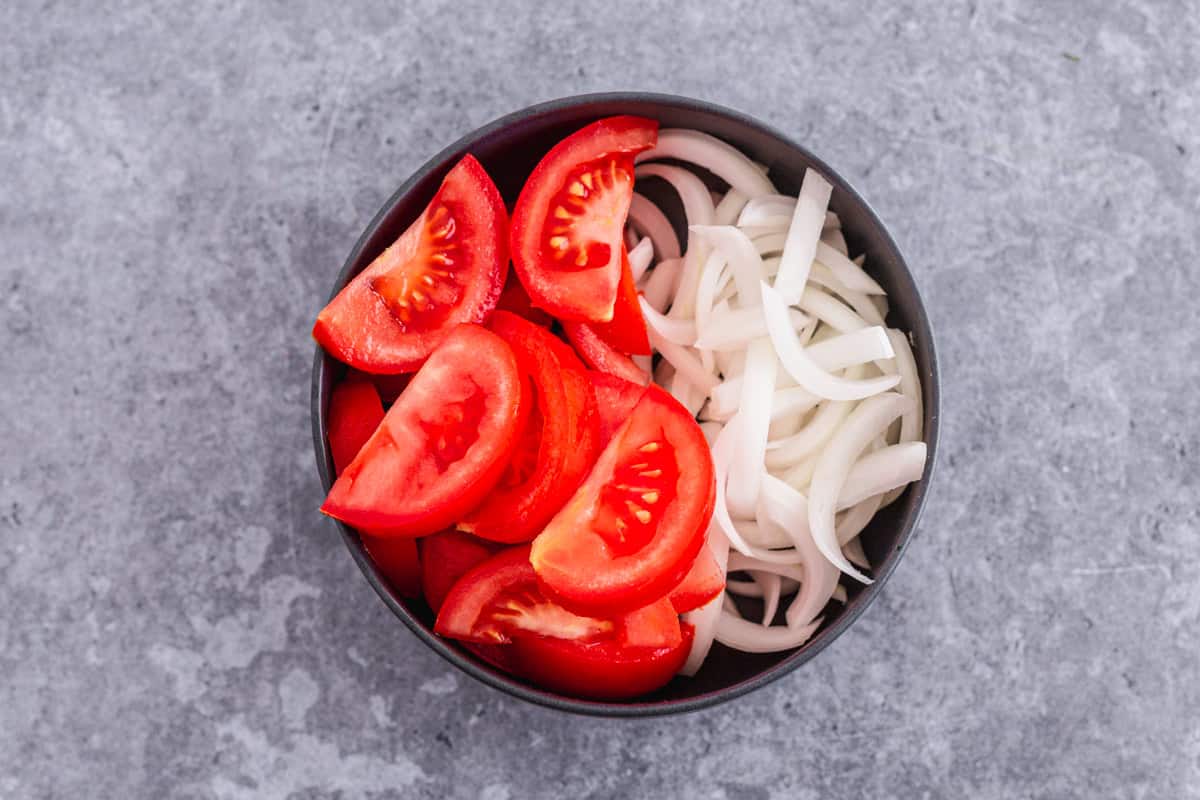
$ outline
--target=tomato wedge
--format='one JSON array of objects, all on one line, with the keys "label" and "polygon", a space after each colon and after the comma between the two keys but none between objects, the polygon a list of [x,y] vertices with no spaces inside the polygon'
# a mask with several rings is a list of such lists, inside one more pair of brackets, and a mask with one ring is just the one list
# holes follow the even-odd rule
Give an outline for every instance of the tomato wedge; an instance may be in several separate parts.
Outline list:
[{"label": "tomato wedge", "polygon": [[379,570],[398,593],[405,597],[417,597],[422,594],[421,565],[415,539],[397,537],[383,538],[362,535],[362,542],[368,554]]},{"label": "tomato wedge", "polygon": [[354,527],[376,535],[422,536],[449,526],[481,501],[499,479],[507,465],[507,458],[525,423],[530,403],[526,386],[511,348],[495,334],[477,325],[462,325],[451,331],[417,373],[367,443],[334,484],[320,510]]},{"label": "tomato wedge", "polygon": [[575,322],[563,322],[564,331],[577,352],[588,365],[597,370],[608,373],[643,386],[649,383],[649,377],[626,355],[617,351],[600,339],[590,324]]},{"label": "tomato wedge", "polygon": [[646,390],[644,386],[601,371],[592,370],[587,373],[592,385],[596,400],[600,418],[600,436],[602,445],[606,445],[629,417]]},{"label": "tomato wedge", "polygon": [[647,328],[624,244],[621,243],[621,276],[612,319],[607,322],[591,323],[592,329],[603,342],[620,353],[650,355],[651,351]]},{"label": "tomato wedge", "polygon": [[365,372],[390,374],[414,371],[459,322],[481,322],[495,306],[504,285],[508,262],[508,227],[505,206],[492,180],[473,156],[467,155],[450,171],[427,208],[398,239],[347,284],[319,314],[312,333],[320,345],[334,357]]},{"label": "tomato wedge", "polygon": [[[457,581],[470,570],[491,558],[499,550],[497,545],[455,530],[445,530],[420,539],[421,564],[420,587],[428,604],[436,614],[440,609],[446,596]],[[395,538],[389,541],[416,543],[411,539]]]},{"label": "tomato wedge", "polygon": [[506,310],[542,327],[550,327],[555,320],[544,311],[534,307],[526,291],[518,279],[514,276],[510,276],[496,306],[497,310]]},{"label": "tomato wedge", "polygon": [[349,465],[383,420],[384,411],[380,396],[373,384],[360,378],[341,382],[333,389],[329,404],[327,432],[335,473],[340,474]]},{"label": "tomato wedge", "polygon": [[569,695],[602,700],[627,699],[650,693],[666,685],[683,665],[691,648],[695,630],[688,624],[682,624],[678,645],[663,647],[628,647],[611,640],[588,643],[580,643],[549,637],[534,636],[517,638],[511,648],[510,669],[541,687]]},{"label": "tomato wedge", "polygon": [[619,634],[619,641],[626,646],[645,647],[673,647],[679,644],[681,635],[678,615],[669,599],[662,598],[649,605],[626,614],[622,619]]},{"label": "tomato wedge", "polygon": [[726,584],[725,577],[709,547],[703,547],[683,580],[670,594],[669,599],[676,613],[683,613],[699,608],[721,594]]},{"label": "tomato wedge", "polygon": [[662,389],[650,385],[621,430],[611,440],[583,485],[534,541],[530,558],[545,593],[562,605],[579,614],[611,614],[640,608],[667,594],[684,579],[702,545],[715,500],[714,472],[711,457],[704,435],[687,410]]},{"label": "tomato wedge", "polygon": [[496,311],[489,326],[511,346],[522,372],[532,384],[535,402],[527,425],[514,447],[508,467],[494,491],[458,523],[457,528],[490,540],[507,543],[529,541],[540,531],[582,481],[598,450],[598,434],[582,429],[589,425],[596,431],[595,414],[590,385],[583,377],[563,369],[553,351],[555,337],[544,329],[512,313]]},{"label": "tomato wedge", "polygon": [[598,120],[569,136],[552,148],[530,174],[514,207],[511,244],[514,267],[534,305],[564,320],[605,322],[612,319],[620,276],[620,250],[634,183],[634,154],[656,145],[658,123],[652,120],[627,115]]}]

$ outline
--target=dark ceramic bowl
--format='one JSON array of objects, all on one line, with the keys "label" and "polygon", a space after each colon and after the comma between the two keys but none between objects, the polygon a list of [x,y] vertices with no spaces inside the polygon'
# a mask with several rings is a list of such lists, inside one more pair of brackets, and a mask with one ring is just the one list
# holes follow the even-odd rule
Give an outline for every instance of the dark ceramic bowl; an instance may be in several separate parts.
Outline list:
[{"label": "dark ceramic bowl", "polygon": [[[939,383],[931,327],[914,282],[895,243],[869,206],[843,178],[804,148],[754,118],[712,104],[676,96],[635,93],[611,93],[566,98],[527,108],[473,131],[435,156],[399,187],[362,234],[333,285],[332,296],[402,232],[429,202],[447,171],[467,152],[481,160],[511,208],[527,175],[545,152],[562,137],[601,117],[628,113],[657,119],[663,127],[695,128],[719,137],[770,168],[769,175],[782,193],[797,193],[805,167],[814,166],[835,185],[830,207],[838,213],[852,253],[867,253],[866,269],[887,289],[891,307],[888,324],[911,332],[922,383],[928,458],[923,479],[875,517],[861,536],[865,551],[875,569],[876,581],[865,588],[849,580],[849,604],[833,613],[809,643],[794,651],[771,654],[744,654],[716,644],[700,673],[693,678],[678,677],[655,694],[627,702],[586,701],[549,692],[493,669],[453,643],[432,634],[433,614],[423,601],[409,601],[394,593],[368,557],[355,531],[340,523],[335,523],[350,552],[378,596],[421,641],[464,672],[513,696],[560,710],[607,716],[646,716],[696,710],[736,698],[781,677],[812,658],[850,626],[882,590],[915,529],[929,486],[938,439]],[[323,488],[328,491],[334,476],[326,435],[330,388],[339,380],[345,368],[318,348],[313,372],[312,417],[318,466]],[[681,208],[674,196],[667,190],[656,197],[668,209],[685,242]],[[649,183],[639,190],[651,193],[656,188]]]}]

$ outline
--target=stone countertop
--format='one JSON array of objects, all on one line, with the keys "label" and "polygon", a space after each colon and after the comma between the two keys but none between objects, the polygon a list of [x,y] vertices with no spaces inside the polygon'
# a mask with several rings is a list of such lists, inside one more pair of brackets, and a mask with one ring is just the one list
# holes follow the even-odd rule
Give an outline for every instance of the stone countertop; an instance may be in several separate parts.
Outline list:
[{"label": "stone countertop", "polygon": [[[474,2],[152,3],[135,0],[110,11],[82,3],[6,3],[0,11],[0,213],[0,797],[520,798],[1200,797],[1200,500],[1196,464],[1200,449],[1198,212],[1200,208],[1200,11],[1189,1],[1110,0],[704,4],[567,2],[531,7]],[[874,205],[906,252],[936,326],[945,387],[941,463],[918,537],[882,596],[861,621],[805,668],[737,702],[689,716],[629,721],[568,717],[512,700],[454,671],[391,619],[321,517],[309,426],[310,324],[356,235],[402,179],[448,142],[503,113],[556,96],[617,88],[677,92],[740,108],[789,132],[843,173]]]}]

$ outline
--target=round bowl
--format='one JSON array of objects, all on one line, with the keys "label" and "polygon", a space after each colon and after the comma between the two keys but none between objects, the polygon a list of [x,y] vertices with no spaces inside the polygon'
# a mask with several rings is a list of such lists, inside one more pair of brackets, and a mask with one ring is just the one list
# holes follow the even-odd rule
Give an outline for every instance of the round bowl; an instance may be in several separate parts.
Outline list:
[{"label": "round bowl", "polygon": [[[549,148],[567,134],[599,118],[625,113],[657,119],[662,126],[698,129],[725,140],[769,168],[769,175],[782,192],[796,194],[806,167],[815,167],[835,185],[830,207],[839,214],[851,253],[867,253],[866,269],[887,289],[890,304],[889,325],[910,331],[924,395],[924,426],[928,455],[923,479],[873,519],[862,535],[863,548],[875,568],[876,582],[866,587],[849,580],[849,599],[804,646],[792,651],[770,654],[745,654],[716,644],[701,671],[693,678],[678,677],[655,694],[626,702],[589,701],[549,692],[497,670],[432,631],[434,616],[424,601],[407,600],[394,593],[366,553],[355,530],[333,520],[363,574],[385,604],[428,647],[469,675],[514,697],[564,711],[607,716],[648,716],[697,710],[739,697],[787,674],[822,651],[863,613],[887,582],[915,530],[930,483],[938,441],[939,381],[930,323],[909,270],[882,222],[843,177],[800,145],[750,116],[712,104],[677,96],[640,93],[605,93],[565,98],[526,108],[497,120],[461,138],[428,161],[395,192],[363,232],[334,283],[331,297],[402,232],[429,202],[447,171],[467,152],[479,158],[511,209],[527,175]],[[334,476],[326,434],[329,393],[345,368],[317,347],[313,376],[312,414],[317,462],[323,489],[329,490]],[[681,241],[687,240],[677,199],[667,191],[657,196],[678,228]]]}]

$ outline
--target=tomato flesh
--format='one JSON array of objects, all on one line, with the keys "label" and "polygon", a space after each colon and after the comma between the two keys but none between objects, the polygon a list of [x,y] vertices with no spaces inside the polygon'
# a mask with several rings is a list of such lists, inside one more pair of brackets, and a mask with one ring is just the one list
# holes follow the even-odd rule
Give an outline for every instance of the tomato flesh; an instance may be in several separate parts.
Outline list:
[{"label": "tomato flesh", "polygon": [[514,276],[510,276],[496,306],[497,310],[506,310],[543,327],[550,327],[554,321],[549,314],[542,310],[533,306],[528,294],[518,279]]},{"label": "tomato flesh", "polygon": [[333,389],[329,404],[327,432],[335,473],[340,474],[349,465],[383,420],[384,411],[380,396],[374,385],[366,380],[354,379],[341,382]]},{"label": "tomato flesh", "polygon": [[321,511],[354,527],[378,536],[422,536],[449,526],[481,501],[500,478],[508,462],[507,458],[525,423],[530,401],[512,349],[498,336],[474,324],[455,327],[433,353],[384,417],[384,421],[333,485]]},{"label": "tomato flesh", "polygon": [[604,322],[612,319],[618,290],[624,226],[633,191],[633,155],[654,146],[658,138],[656,121],[627,116],[601,119],[567,137],[550,150],[530,174],[514,208],[511,243],[514,266],[534,305],[561,319]]},{"label": "tomato flesh", "polygon": [[[446,530],[420,539],[421,568],[420,577],[420,587],[428,605],[437,613],[454,584],[467,572],[492,557],[498,549],[496,545],[458,531]],[[387,541],[408,542],[416,543],[413,539],[394,538]]]},{"label": "tomato flesh", "polygon": [[621,276],[612,319],[607,322],[591,323],[591,327],[597,336],[611,348],[621,353],[632,354],[651,355],[651,350],[647,328],[625,248],[622,242],[621,247]]},{"label": "tomato flesh", "polygon": [[379,571],[396,591],[404,597],[414,598],[422,595],[421,567],[416,540],[396,537],[382,538],[363,535],[362,540],[365,549]]},{"label": "tomato flesh", "polygon": [[613,614],[642,607],[664,596],[684,579],[702,545],[715,498],[714,475],[710,452],[702,432],[689,413],[664,390],[652,385],[647,389],[623,427],[609,443],[585,482],[533,543],[530,559],[546,594],[575,613]]},{"label": "tomato flesh", "polygon": [[705,605],[723,592],[726,584],[725,577],[710,549],[703,546],[684,579],[670,594],[669,599],[676,613],[684,613]]},{"label": "tomato flesh", "polygon": [[358,275],[353,278],[319,314],[312,334],[327,352],[351,366],[369,373],[391,374],[414,371],[458,323],[482,321],[495,306],[503,287],[508,263],[507,214],[497,188],[477,160],[468,154],[449,172],[429,205],[401,236]]},{"label": "tomato flesh", "polygon": [[649,605],[622,616],[619,634],[620,641],[623,645],[635,647],[673,647],[679,644],[681,635],[678,615],[669,599],[662,598]]},{"label": "tomato flesh", "polygon": [[563,328],[568,338],[584,362],[594,369],[611,374],[633,383],[644,385],[649,384],[649,377],[626,355],[615,350],[599,337],[590,324],[577,322],[563,322]]},{"label": "tomato flesh", "polygon": [[592,370],[587,373],[592,385],[596,399],[600,420],[600,437],[603,445],[607,444],[630,416],[645,391],[645,387],[602,371]]}]

